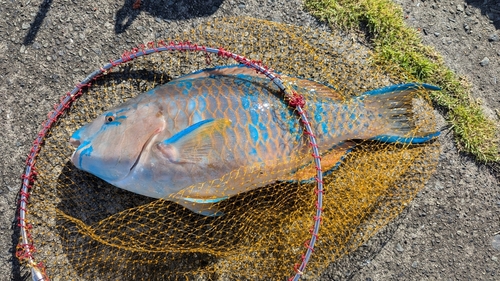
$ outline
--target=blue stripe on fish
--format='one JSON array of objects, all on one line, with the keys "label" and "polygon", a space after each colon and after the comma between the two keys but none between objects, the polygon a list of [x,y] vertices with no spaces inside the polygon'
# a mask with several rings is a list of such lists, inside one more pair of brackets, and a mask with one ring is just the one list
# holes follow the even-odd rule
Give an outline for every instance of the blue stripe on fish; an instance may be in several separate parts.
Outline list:
[{"label": "blue stripe on fish", "polygon": [[204,120],[192,125],[181,131],[177,133],[170,138],[162,142],[165,144],[170,144],[174,143],[178,141],[183,137],[185,136],[204,125],[205,124],[216,121],[214,120],[216,119],[206,119],[208,120]]},{"label": "blue stripe on fish", "polygon": [[[91,144],[90,146],[81,150],[79,157],[79,166],[82,167],[83,156],[90,156],[93,150],[93,148]],[[84,146],[85,146],[91,143],[91,142],[89,139],[88,141],[83,141],[85,142],[81,144]]]},{"label": "blue stripe on fish", "polygon": [[370,139],[373,140],[380,141],[382,142],[389,143],[393,143],[414,144],[421,144],[427,142],[433,138],[439,136],[441,132],[436,132],[422,137],[406,137],[387,135],[380,135]]},{"label": "blue stripe on fish", "polygon": [[105,130],[108,128],[106,127],[113,126],[117,126],[123,124],[118,120],[121,119],[125,119],[128,117],[124,116],[115,116],[115,120],[111,122],[106,123],[104,124],[105,126],[101,129]]},{"label": "blue stripe on fish", "polygon": [[436,86],[423,83],[422,84],[418,83],[409,83],[407,84],[403,84],[393,85],[374,90],[363,93],[363,95],[379,95],[397,91],[413,90],[417,90],[421,88],[423,88],[429,90],[437,90],[435,91],[441,90],[441,88]]},{"label": "blue stripe on fish", "polygon": [[[121,122],[117,121],[114,121],[104,124],[106,126],[117,126],[121,124]],[[105,129],[108,127],[103,127],[103,129]]]}]

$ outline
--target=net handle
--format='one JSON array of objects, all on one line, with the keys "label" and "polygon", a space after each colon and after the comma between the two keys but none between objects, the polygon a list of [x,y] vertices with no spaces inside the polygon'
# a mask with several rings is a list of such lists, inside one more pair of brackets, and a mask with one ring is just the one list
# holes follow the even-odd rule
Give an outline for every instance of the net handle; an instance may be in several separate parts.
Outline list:
[{"label": "net handle", "polygon": [[31,268],[32,277],[33,281],[49,281],[43,263],[36,263],[34,255],[36,249],[30,233],[32,226],[27,218],[29,196],[37,175],[35,167],[37,156],[44,138],[50,129],[75,100],[81,96],[83,88],[89,88],[92,82],[113,68],[134,59],[154,53],[169,51],[181,51],[204,52],[206,56],[207,64],[211,63],[210,53],[223,58],[230,58],[253,69],[269,78],[284,94],[285,100],[289,106],[295,108],[305,133],[308,137],[317,171],[315,178],[317,184],[315,190],[317,200],[315,204],[316,212],[313,217],[314,223],[310,230],[311,238],[304,243],[306,250],[301,256],[301,262],[295,264],[293,268],[295,273],[289,280],[298,280],[303,274],[307,264],[314,250],[314,246],[318,238],[323,209],[323,174],[321,168],[320,156],[316,138],[307,117],[307,113],[303,108],[305,104],[305,99],[283,83],[280,77],[259,61],[250,60],[243,56],[227,51],[222,48],[207,47],[186,42],[179,43],[171,42],[167,44],[162,40],[157,42],[148,42],[123,53],[120,59],[114,60],[93,72],[74,87],[74,89],[61,98],[60,103],[54,106],[54,110],[49,113],[47,120],[43,122],[43,126],[33,144],[27,157],[25,170],[22,176],[22,186],[19,193],[18,214],[17,219],[21,234],[21,239],[16,249],[16,256]]}]

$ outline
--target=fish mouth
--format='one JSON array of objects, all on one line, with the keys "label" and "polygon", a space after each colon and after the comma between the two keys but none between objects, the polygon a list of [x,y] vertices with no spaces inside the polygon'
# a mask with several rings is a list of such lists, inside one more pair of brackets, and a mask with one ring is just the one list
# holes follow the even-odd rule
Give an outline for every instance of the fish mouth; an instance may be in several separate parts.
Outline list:
[{"label": "fish mouth", "polygon": [[90,142],[84,141],[83,142],[78,139],[72,138],[70,138],[69,142],[71,146],[75,147],[75,149],[72,154],[70,159],[74,166],[75,166],[80,169],[82,169],[82,153],[91,153],[92,146]]},{"label": "fish mouth", "polygon": [[69,140],[70,145],[74,147],[74,148],[78,148],[79,147],[81,143],[80,140],[76,139],[71,137]]},{"label": "fish mouth", "polygon": [[69,144],[73,147],[75,148],[71,156],[71,161],[76,167],[76,163],[75,161],[76,155],[78,151],[78,149],[81,143],[79,140],[72,138],[69,139]]}]

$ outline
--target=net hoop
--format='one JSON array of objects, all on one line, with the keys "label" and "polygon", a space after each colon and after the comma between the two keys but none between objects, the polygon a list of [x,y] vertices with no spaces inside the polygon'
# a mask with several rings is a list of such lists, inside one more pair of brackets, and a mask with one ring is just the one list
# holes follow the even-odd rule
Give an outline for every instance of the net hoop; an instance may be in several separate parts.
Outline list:
[{"label": "net hoop", "polygon": [[130,51],[123,52],[120,59],[114,60],[91,73],[61,98],[59,104],[54,105],[54,110],[49,113],[46,120],[42,123],[42,128],[34,141],[26,160],[25,170],[22,176],[22,185],[19,195],[17,218],[21,236],[16,249],[16,257],[27,264],[31,269],[32,281],[48,281],[49,277],[42,262],[37,263],[35,257],[36,249],[30,231],[33,226],[28,222],[27,215],[30,192],[36,180],[37,173],[35,168],[37,157],[43,143],[44,138],[60,117],[71,105],[77,99],[83,94],[82,89],[91,87],[92,82],[116,66],[146,55],[167,51],[181,51],[202,52],[206,54],[207,65],[211,61],[210,54],[214,54],[221,58],[232,59],[251,68],[264,75],[274,83],[278,88],[284,92],[284,99],[290,107],[295,108],[304,132],[307,136],[312,150],[312,155],[317,171],[315,178],[316,184],[315,192],[317,200],[315,204],[316,212],[313,218],[314,223],[310,230],[311,238],[304,242],[305,252],[300,258],[300,263],[294,264],[293,269],[295,273],[288,280],[298,280],[303,274],[314,250],[315,244],[318,238],[323,209],[323,175],[321,167],[321,159],[316,138],[307,117],[307,113],[303,108],[305,104],[305,99],[283,83],[280,77],[271,69],[264,65],[260,61],[250,60],[241,55],[233,53],[222,48],[216,48],[196,45],[190,42],[184,42],[178,43],[174,42],[166,43],[162,40],[157,42],[148,42],[146,45],[142,44]]}]

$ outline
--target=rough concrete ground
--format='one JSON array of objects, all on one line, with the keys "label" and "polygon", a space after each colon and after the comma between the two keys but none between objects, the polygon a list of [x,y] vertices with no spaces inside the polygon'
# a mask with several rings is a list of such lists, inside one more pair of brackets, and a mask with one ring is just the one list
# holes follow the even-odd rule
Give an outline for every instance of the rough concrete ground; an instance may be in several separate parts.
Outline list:
[{"label": "rough concrete ground", "polygon": [[[165,1],[143,1],[143,8],[134,12],[130,8],[134,1],[103,0],[79,1],[24,0],[20,1],[0,1],[0,139],[1,171],[0,201],[0,280],[19,280],[23,277],[13,271],[13,221],[18,190],[26,156],[40,125],[56,101],[76,83],[108,59],[118,57],[122,51],[144,42],[167,37],[170,32],[196,23],[200,17],[244,15],[287,23],[323,28],[301,9],[301,1],[270,0],[266,1]],[[438,171],[403,215],[361,249],[372,247],[376,250],[358,260],[347,258],[332,267],[324,276],[333,279],[374,280],[498,280],[500,275],[500,171],[476,162],[470,157],[457,152],[451,135],[442,135],[443,144]],[[408,24],[421,29],[424,42],[435,47],[444,57],[449,67],[470,81],[473,86],[473,96],[481,99],[488,114],[498,120],[494,109],[499,108],[500,44],[496,36],[500,36],[500,7],[498,1],[419,1],[403,0],[398,2],[406,12]]]},{"label": "rough concrete ground", "polygon": [[[490,167],[477,163],[469,156],[459,153],[447,135],[444,140],[437,173],[413,203],[392,238],[375,258],[353,278],[361,281],[370,278],[375,280],[500,280],[500,249],[498,245],[500,226],[500,176],[498,166]],[[407,23],[414,28],[419,28],[425,44],[433,46],[444,58],[447,66],[472,84],[472,97],[481,100],[486,113],[493,119],[498,121],[500,117],[497,111],[500,107],[500,29],[500,3],[496,1],[406,1],[395,1],[403,7]]]}]

